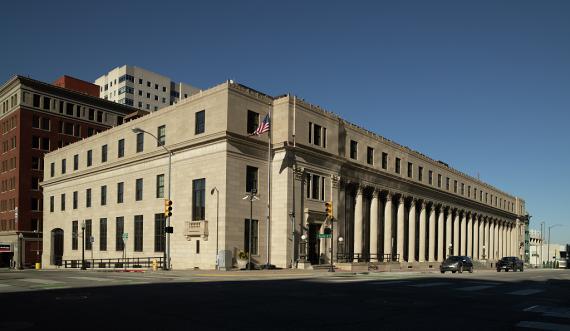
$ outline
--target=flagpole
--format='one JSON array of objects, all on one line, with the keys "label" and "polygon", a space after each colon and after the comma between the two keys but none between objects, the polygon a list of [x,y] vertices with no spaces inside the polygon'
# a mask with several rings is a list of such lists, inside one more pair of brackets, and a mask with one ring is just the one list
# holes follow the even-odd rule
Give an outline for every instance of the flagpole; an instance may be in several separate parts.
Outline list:
[{"label": "flagpole", "polygon": [[268,110],[269,117],[269,121],[268,144],[268,171],[267,175],[268,181],[267,207],[267,212],[266,235],[266,268],[269,269],[270,265],[270,256],[269,258],[270,250],[270,237],[269,239],[270,233],[270,220],[271,186],[271,147],[272,125],[271,104],[269,104],[269,112]]}]

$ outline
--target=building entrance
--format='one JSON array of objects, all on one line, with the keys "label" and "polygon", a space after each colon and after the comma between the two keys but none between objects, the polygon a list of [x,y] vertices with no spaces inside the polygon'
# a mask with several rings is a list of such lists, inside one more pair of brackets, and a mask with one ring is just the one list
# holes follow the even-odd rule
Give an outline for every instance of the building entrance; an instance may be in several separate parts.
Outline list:
[{"label": "building entrance", "polygon": [[57,228],[51,231],[51,247],[52,251],[50,264],[60,266],[62,265],[63,249],[63,242],[64,232],[61,228]]},{"label": "building entrance", "polygon": [[308,256],[309,262],[313,265],[320,264],[320,258],[319,254],[320,250],[320,241],[318,237],[318,234],[322,225],[323,224],[317,223],[311,223],[309,224],[308,247]]}]

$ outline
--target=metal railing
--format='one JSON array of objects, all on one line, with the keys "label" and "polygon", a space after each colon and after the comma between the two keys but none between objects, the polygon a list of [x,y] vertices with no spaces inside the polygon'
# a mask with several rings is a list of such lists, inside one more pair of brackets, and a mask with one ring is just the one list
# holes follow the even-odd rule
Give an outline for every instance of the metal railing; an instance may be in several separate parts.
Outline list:
[{"label": "metal railing", "polygon": [[399,254],[377,254],[355,253],[337,253],[337,262],[369,262],[373,263],[376,262],[380,263],[385,262],[399,262],[400,258]]},{"label": "metal railing", "polygon": [[[163,256],[159,257],[152,257],[130,258],[119,258],[97,259],[85,259],[85,267],[88,268],[151,268],[155,260],[158,267],[163,267]],[[65,268],[82,268],[82,259],[73,259],[71,260],[63,260],[61,265]]]}]

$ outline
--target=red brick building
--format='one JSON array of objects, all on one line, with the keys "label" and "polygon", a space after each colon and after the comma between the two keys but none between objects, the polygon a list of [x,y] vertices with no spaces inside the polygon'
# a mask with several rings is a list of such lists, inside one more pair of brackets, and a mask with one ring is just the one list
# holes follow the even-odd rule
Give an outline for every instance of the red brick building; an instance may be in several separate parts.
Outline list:
[{"label": "red brick building", "polygon": [[[65,75],[56,81],[57,86],[20,76],[15,76],[0,87],[0,262],[0,267],[7,267],[12,260],[14,265],[19,266],[20,258],[25,266],[30,266],[41,259],[42,217],[43,202],[40,185],[43,175],[43,155],[49,152],[117,125],[122,124],[126,116],[137,109],[98,98],[99,88],[95,85]],[[68,164],[68,168],[71,172],[75,164]]]}]

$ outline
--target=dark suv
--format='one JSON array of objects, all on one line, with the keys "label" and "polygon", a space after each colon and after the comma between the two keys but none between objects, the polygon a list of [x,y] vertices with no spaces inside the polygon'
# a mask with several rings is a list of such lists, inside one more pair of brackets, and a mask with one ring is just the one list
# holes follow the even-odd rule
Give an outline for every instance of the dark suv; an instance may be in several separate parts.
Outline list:
[{"label": "dark suv", "polygon": [[465,270],[471,273],[473,272],[473,264],[470,258],[466,256],[449,256],[440,266],[440,272],[445,274],[445,271],[450,271],[454,273],[458,272],[461,273]]},{"label": "dark suv", "polygon": [[507,273],[509,270],[518,271],[516,270],[524,271],[524,265],[523,261],[516,257],[503,257],[501,260],[497,261],[496,266],[497,273],[498,272],[502,271],[500,270],[505,270]]}]

